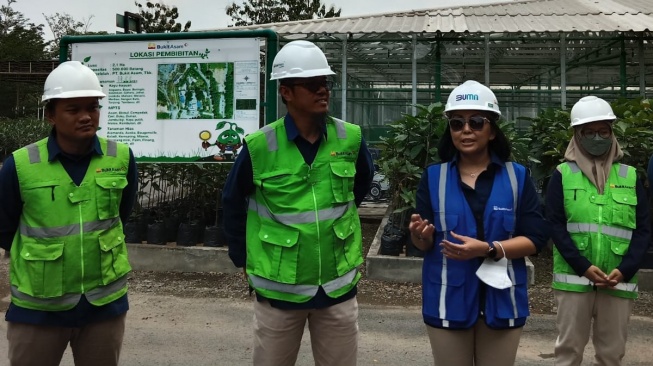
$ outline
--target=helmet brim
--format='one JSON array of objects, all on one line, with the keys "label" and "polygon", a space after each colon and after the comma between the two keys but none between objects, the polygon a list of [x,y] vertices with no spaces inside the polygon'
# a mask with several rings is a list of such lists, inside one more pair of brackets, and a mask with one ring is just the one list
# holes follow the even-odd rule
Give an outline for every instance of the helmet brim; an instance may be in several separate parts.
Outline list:
[{"label": "helmet brim", "polygon": [[49,100],[56,99],[68,99],[75,98],[92,97],[103,98],[107,96],[104,93],[96,90],[78,90],[74,91],[59,93],[60,94],[46,95],[43,96],[41,102],[46,104]]}]

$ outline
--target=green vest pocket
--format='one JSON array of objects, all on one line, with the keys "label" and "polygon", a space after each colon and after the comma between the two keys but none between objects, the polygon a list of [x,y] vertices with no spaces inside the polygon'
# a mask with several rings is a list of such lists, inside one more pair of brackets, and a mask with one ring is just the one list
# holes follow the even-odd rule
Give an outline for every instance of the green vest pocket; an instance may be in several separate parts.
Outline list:
[{"label": "green vest pocket", "polygon": [[356,237],[355,233],[358,225],[352,212],[348,211],[345,215],[335,221],[333,225],[334,235],[335,233],[334,252],[338,276],[341,276],[349,272],[362,263],[362,245],[355,245],[361,243],[361,241],[356,241]]},{"label": "green vest pocket", "polygon": [[259,261],[257,264],[256,274],[268,279],[279,282],[292,284],[296,283],[299,247],[298,245],[299,231],[292,227],[272,222],[262,222],[259,235],[264,256],[259,256]]},{"label": "green vest pocket", "polygon": [[614,202],[612,206],[612,218],[611,223],[615,225],[633,229],[636,227],[636,212],[637,198],[635,194],[624,192],[617,192],[613,191],[611,196]]},{"label": "green vest pocket", "polygon": [[108,177],[96,177],[95,181],[96,183],[96,200],[99,219],[103,220],[118,217],[121,198],[122,196],[122,191],[126,186],[128,182],[126,177],[122,176],[110,176]]},{"label": "green vest pocket", "polygon": [[63,295],[63,259],[64,243],[58,243],[41,244],[33,243],[24,243],[20,255],[25,267],[25,271],[18,271],[12,272],[19,277],[19,291],[34,297],[44,298],[51,297],[57,297]]},{"label": "green vest pocket", "polygon": [[339,203],[348,202],[354,200],[353,188],[354,186],[354,178],[356,171],[354,162],[343,161],[341,162],[331,162],[330,165],[332,174],[331,175],[332,189],[335,203]]},{"label": "green vest pocket", "polygon": [[102,284],[107,285],[128,273],[131,269],[128,259],[126,245],[124,241],[124,236],[121,231],[115,228],[97,236],[100,249],[100,256]]}]

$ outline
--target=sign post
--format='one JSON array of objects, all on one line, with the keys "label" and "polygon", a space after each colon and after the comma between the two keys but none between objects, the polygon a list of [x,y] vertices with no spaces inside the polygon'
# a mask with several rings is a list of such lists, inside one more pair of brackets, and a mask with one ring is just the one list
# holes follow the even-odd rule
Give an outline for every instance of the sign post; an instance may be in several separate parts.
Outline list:
[{"label": "sign post", "polygon": [[132,32],[138,33],[142,33],[142,17],[138,14],[125,11],[123,15],[119,14],[116,14],[116,27],[121,27],[126,35]]}]

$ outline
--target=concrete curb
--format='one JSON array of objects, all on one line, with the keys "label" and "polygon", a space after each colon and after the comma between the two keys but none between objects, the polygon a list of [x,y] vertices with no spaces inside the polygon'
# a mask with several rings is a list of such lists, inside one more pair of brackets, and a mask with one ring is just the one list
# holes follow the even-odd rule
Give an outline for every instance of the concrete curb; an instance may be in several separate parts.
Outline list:
[{"label": "concrete curb", "polygon": [[160,271],[183,272],[211,272],[234,273],[240,271],[233,264],[229,258],[227,247],[201,247],[197,246],[187,247],[180,247],[146,244],[127,244],[130,263],[133,269],[139,271]]}]

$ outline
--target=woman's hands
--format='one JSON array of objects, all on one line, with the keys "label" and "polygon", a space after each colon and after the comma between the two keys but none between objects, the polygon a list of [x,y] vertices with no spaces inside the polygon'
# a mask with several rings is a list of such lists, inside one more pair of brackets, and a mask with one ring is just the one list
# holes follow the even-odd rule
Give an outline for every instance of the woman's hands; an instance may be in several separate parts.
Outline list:
[{"label": "woman's hands", "polygon": [[[443,240],[440,244],[444,256],[450,259],[463,260],[479,257],[485,257],[489,248],[488,243],[467,236],[459,235],[452,231],[449,233],[453,238],[462,242],[461,244],[453,243],[447,240]],[[433,224],[429,223],[428,220],[423,220],[419,214],[412,214],[409,229],[411,236],[411,240],[416,247],[423,251],[430,250],[433,246],[435,228]]]},{"label": "woman's hands", "polygon": [[486,242],[470,237],[457,234],[451,230],[450,235],[463,243],[459,244],[453,243],[445,239],[440,244],[444,256],[449,259],[462,260],[467,260],[473,258],[486,256],[490,245]]},{"label": "woman's hands", "polygon": [[411,239],[414,245],[419,249],[423,251],[430,250],[433,246],[433,234],[435,230],[435,226],[427,221],[429,220],[423,220],[419,214],[411,214],[411,220],[409,224],[409,230],[411,235]]},{"label": "woman's hands", "polygon": [[606,274],[595,265],[591,265],[583,275],[595,284],[594,285],[598,287],[609,288],[616,286],[618,283],[623,282],[624,278],[623,274],[618,269],[614,269],[609,275]]}]

